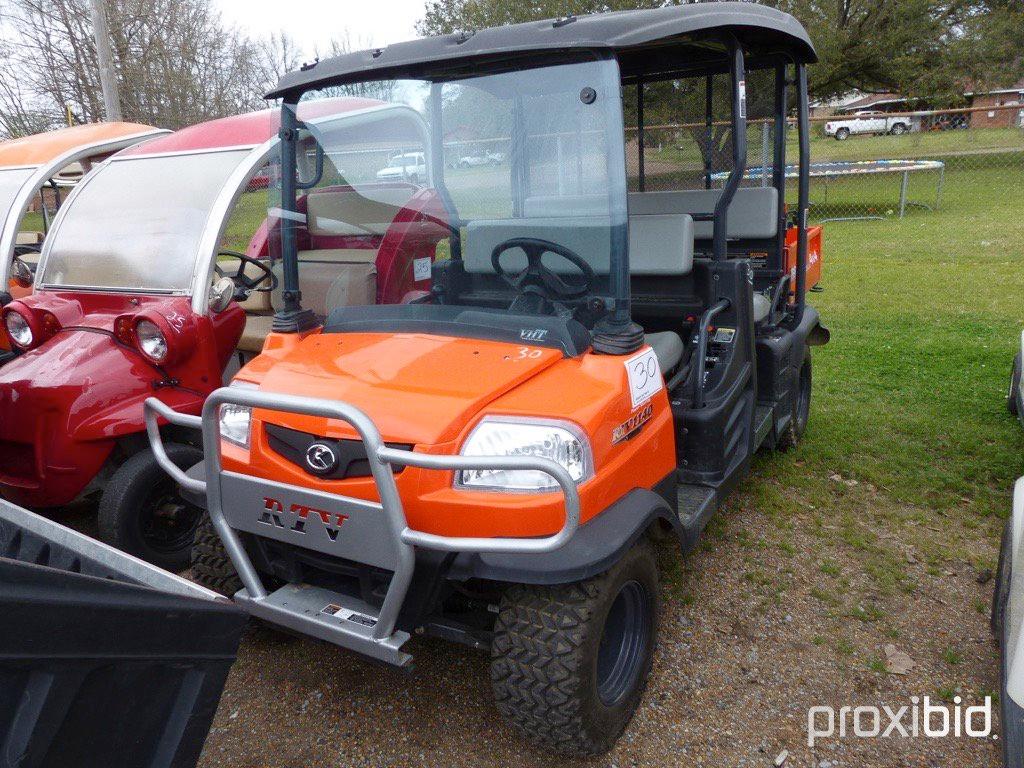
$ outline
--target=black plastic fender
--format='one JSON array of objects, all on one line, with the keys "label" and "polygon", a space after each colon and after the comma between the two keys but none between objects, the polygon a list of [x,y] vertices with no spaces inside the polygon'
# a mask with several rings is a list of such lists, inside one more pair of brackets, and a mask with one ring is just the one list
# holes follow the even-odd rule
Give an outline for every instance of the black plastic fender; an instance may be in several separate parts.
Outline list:
[{"label": "black plastic fender", "polygon": [[585,524],[580,525],[575,535],[561,548],[546,554],[491,554],[461,553],[455,558],[447,577],[456,581],[474,578],[511,583],[543,585],[565,584],[589,578],[607,570],[659,519],[670,523],[681,543],[687,538],[675,512],[662,496],[651,490],[635,488]]},{"label": "black plastic fender", "polygon": [[794,334],[799,342],[805,343],[811,346],[822,346],[830,342],[830,332],[820,321],[819,313],[813,307],[807,306],[800,324],[795,330]]}]

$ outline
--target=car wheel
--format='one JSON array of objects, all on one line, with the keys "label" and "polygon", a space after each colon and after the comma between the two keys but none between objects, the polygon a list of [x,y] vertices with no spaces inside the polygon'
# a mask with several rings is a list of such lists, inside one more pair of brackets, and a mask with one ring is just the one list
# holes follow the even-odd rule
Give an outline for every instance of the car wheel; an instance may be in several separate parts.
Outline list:
[{"label": "car wheel", "polygon": [[1004,525],[994,588],[990,625],[999,646],[1000,658],[1000,694],[999,699],[1004,768],[1016,768],[1024,763],[1024,709],[1010,697],[1007,690],[1009,665],[1007,654],[1007,644],[1009,637],[1009,628],[1006,622],[1006,612],[1012,581],[1012,516]]},{"label": "car wheel", "polygon": [[891,133],[894,135],[902,135],[906,133],[908,129],[906,125],[901,123],[895,123],[891,128]]},{"label": "car wheel", "polygon": [[792,416],[788,425],[778,439],[776,445],[777,449],[783,451],[789,450],[797,446],[806,430],[809,419],[812,392],[813,376],[811,356],[809,348],[805,344],[803,357],[799,370],[796,386],[796,394]]},{"label": "car wheel", "polygon": [[[152,451],[144,450],[132,456],[113,474],[101,497],[98,512],[98,526],[101,539],[115,547],[167,570],[180,571],[188,567],[195,532],[205,513],[182,497],[177,485],[158,464]],[[202,452],[193,446],[178,444],[166,445],[167,456],[180,468],[187,469],[202,461]]]},{"label": "car wheel", "polygon": [[1009,385],[1006,402],[1009,413],[1014,416],[1020,416],[1019,397],[1022,367],[1022,358],[1019,351],[1015,356],[1013,361]]},{"label": "car wheel", "polygon": [[849,129],[845,128],[841,128],[836,131],[835,136],[836,140],[840,141],[844,141],[849,138],[850,134]]},{"label": "car wheel", "polygon": [[564,754],[580,756],[600,754],[610,749],[629,723],[638,706],[650,672],[658,627],[658,586],[656,561],[652,544],[644,538],[605,574],[572,584],[551,586],[518,585],[510,587],[502,598],[492,640],[491,676],[497,709],[530,740]]}]

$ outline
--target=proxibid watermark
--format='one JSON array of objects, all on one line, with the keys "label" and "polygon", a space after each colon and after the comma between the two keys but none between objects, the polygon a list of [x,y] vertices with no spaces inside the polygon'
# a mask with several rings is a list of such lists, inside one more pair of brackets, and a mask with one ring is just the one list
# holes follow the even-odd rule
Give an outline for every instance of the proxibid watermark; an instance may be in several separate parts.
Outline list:
[{"label": "proxibid watermark", "polygon": [[857,738],[941,738],[948,737],[995,738],[992,733],[992,710],[991,697],[986,696],[983,704],[963,707],[961,696],[954,697],[952,706],[935,703],[927,696],[921,697],[913,696],[908,704],[895,709],[889,706],[844,706],[838,709],[828,706],[813,706],[808,711],[808,747],[814,747],[817,741],[831,737],[846,738],[851,735]]}]

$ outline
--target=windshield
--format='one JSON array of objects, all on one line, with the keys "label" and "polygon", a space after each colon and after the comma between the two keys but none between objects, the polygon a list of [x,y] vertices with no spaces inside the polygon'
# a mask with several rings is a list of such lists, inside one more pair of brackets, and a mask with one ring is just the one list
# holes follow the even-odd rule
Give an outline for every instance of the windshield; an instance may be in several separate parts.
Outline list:
[{"label": "windshield", "polygon": [[[376,121],[357,127],[344,114],[320,121],[307,120],[297,145],[299,187],[294,201],[280,201],[296,239],[303,306],[322,316],[343,305],[424,301],[441,270],[451,272],[446,295],[433,290],[429,301],[547,314],[570,315],[584,304],[610,311],[617,292],[620,307],[627,301],[626,291],[613,291],[612,273],[626,268],[626,190],[621,97],[617,62],[601,59],[441,81],[413,80],[373,81],[305,93],[299,106],[345,94],[379,99]],[[529,296],[511,282],[528,264],[523,238],[540,242],[542,270],[556,277]],[[372,276],[349,266],[359,263],[375,268]],[[315,160],[319,154],[324,162],[318,176]],[[272,220],[282,210],[271,208]]]},{"label": "windshield", "polygon": [[2,225],[10,213],[10,209],[18,193],[31,175],[35,172],[36,168],[0,169],[0,225]]},{"label": "windshield", "polygon": [[50,287],[73,287],[158,292],[186,292],[190,287],[200,244],[210,210],[229,177],[251,151],[247,149],[190,155],[138,156],[112,160],[85,182],[48,239],[40,284]]}]

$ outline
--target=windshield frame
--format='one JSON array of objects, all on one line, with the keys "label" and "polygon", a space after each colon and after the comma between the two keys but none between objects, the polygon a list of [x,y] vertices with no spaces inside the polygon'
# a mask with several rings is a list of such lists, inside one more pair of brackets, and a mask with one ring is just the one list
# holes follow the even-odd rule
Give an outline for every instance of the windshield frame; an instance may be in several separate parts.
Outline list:
[{"label": "windshield frame", "polygon": [[[429,99],[440,99],[440,88],[447,84],[510,72],[550,69],[568,64],[599,62],[611,65],[602,69],[603,76],[601,84],[617,97],[603,100],[605,127],[608,137],[622,144],[620,153],[610,146],[606,159],[608,177],[609,229],[608,320],[619,327],[629,323],[630,286],[629,273],[627,196],[628,192],[624,138],[625,117],[621,98],[622,76],[619,60],[613,51],[598,49],[577,49],[554,56],[548,51],[539,51],[536,55],[516,57],[502,61],[482,63],[471,71],[438,73],[409,70],[379,73],[374,77],[355,79],[344,76],[289,90],[284,96],[280,107],[282,135],[280,164],[281,172],[281,207],[284,212],[297,215],[295,175],[297,171],[296,137],[303,124],[298,115],[304,96],[333,87],[390,80],[419,80],[431,83]],[[289,216],[284,216],[281,223],[281,252],[283,265],[284,307],[276,313],[282,321],[274,325],[294,331],[304,330],[316,324],[311,313],[298,302],[298,255],[295,235]],[[431,184],[448,210],[455,210],[446,186],[442,119],[433,119],[429,126],[429,140],[424,153]],[[459,250],[458,232],[453,230],[453,254]]]},{"label": "windshield frame", "polygon": [[[166,130],[153,128],[149,130],[81,145],[59,155],[35,167],[35,171],[24,183],[4,215],[2,228],[0,232],[0,292],[6,292],[20,223],[38,189],[59,170],[75,162],[95,156],[117,151],[170,132]],[[61,206],[61,210],[79,188],[102,163],[98,163],[78,183]],[[59,209],[57,215],[51,223],[50,232],[61,214]]]}]

